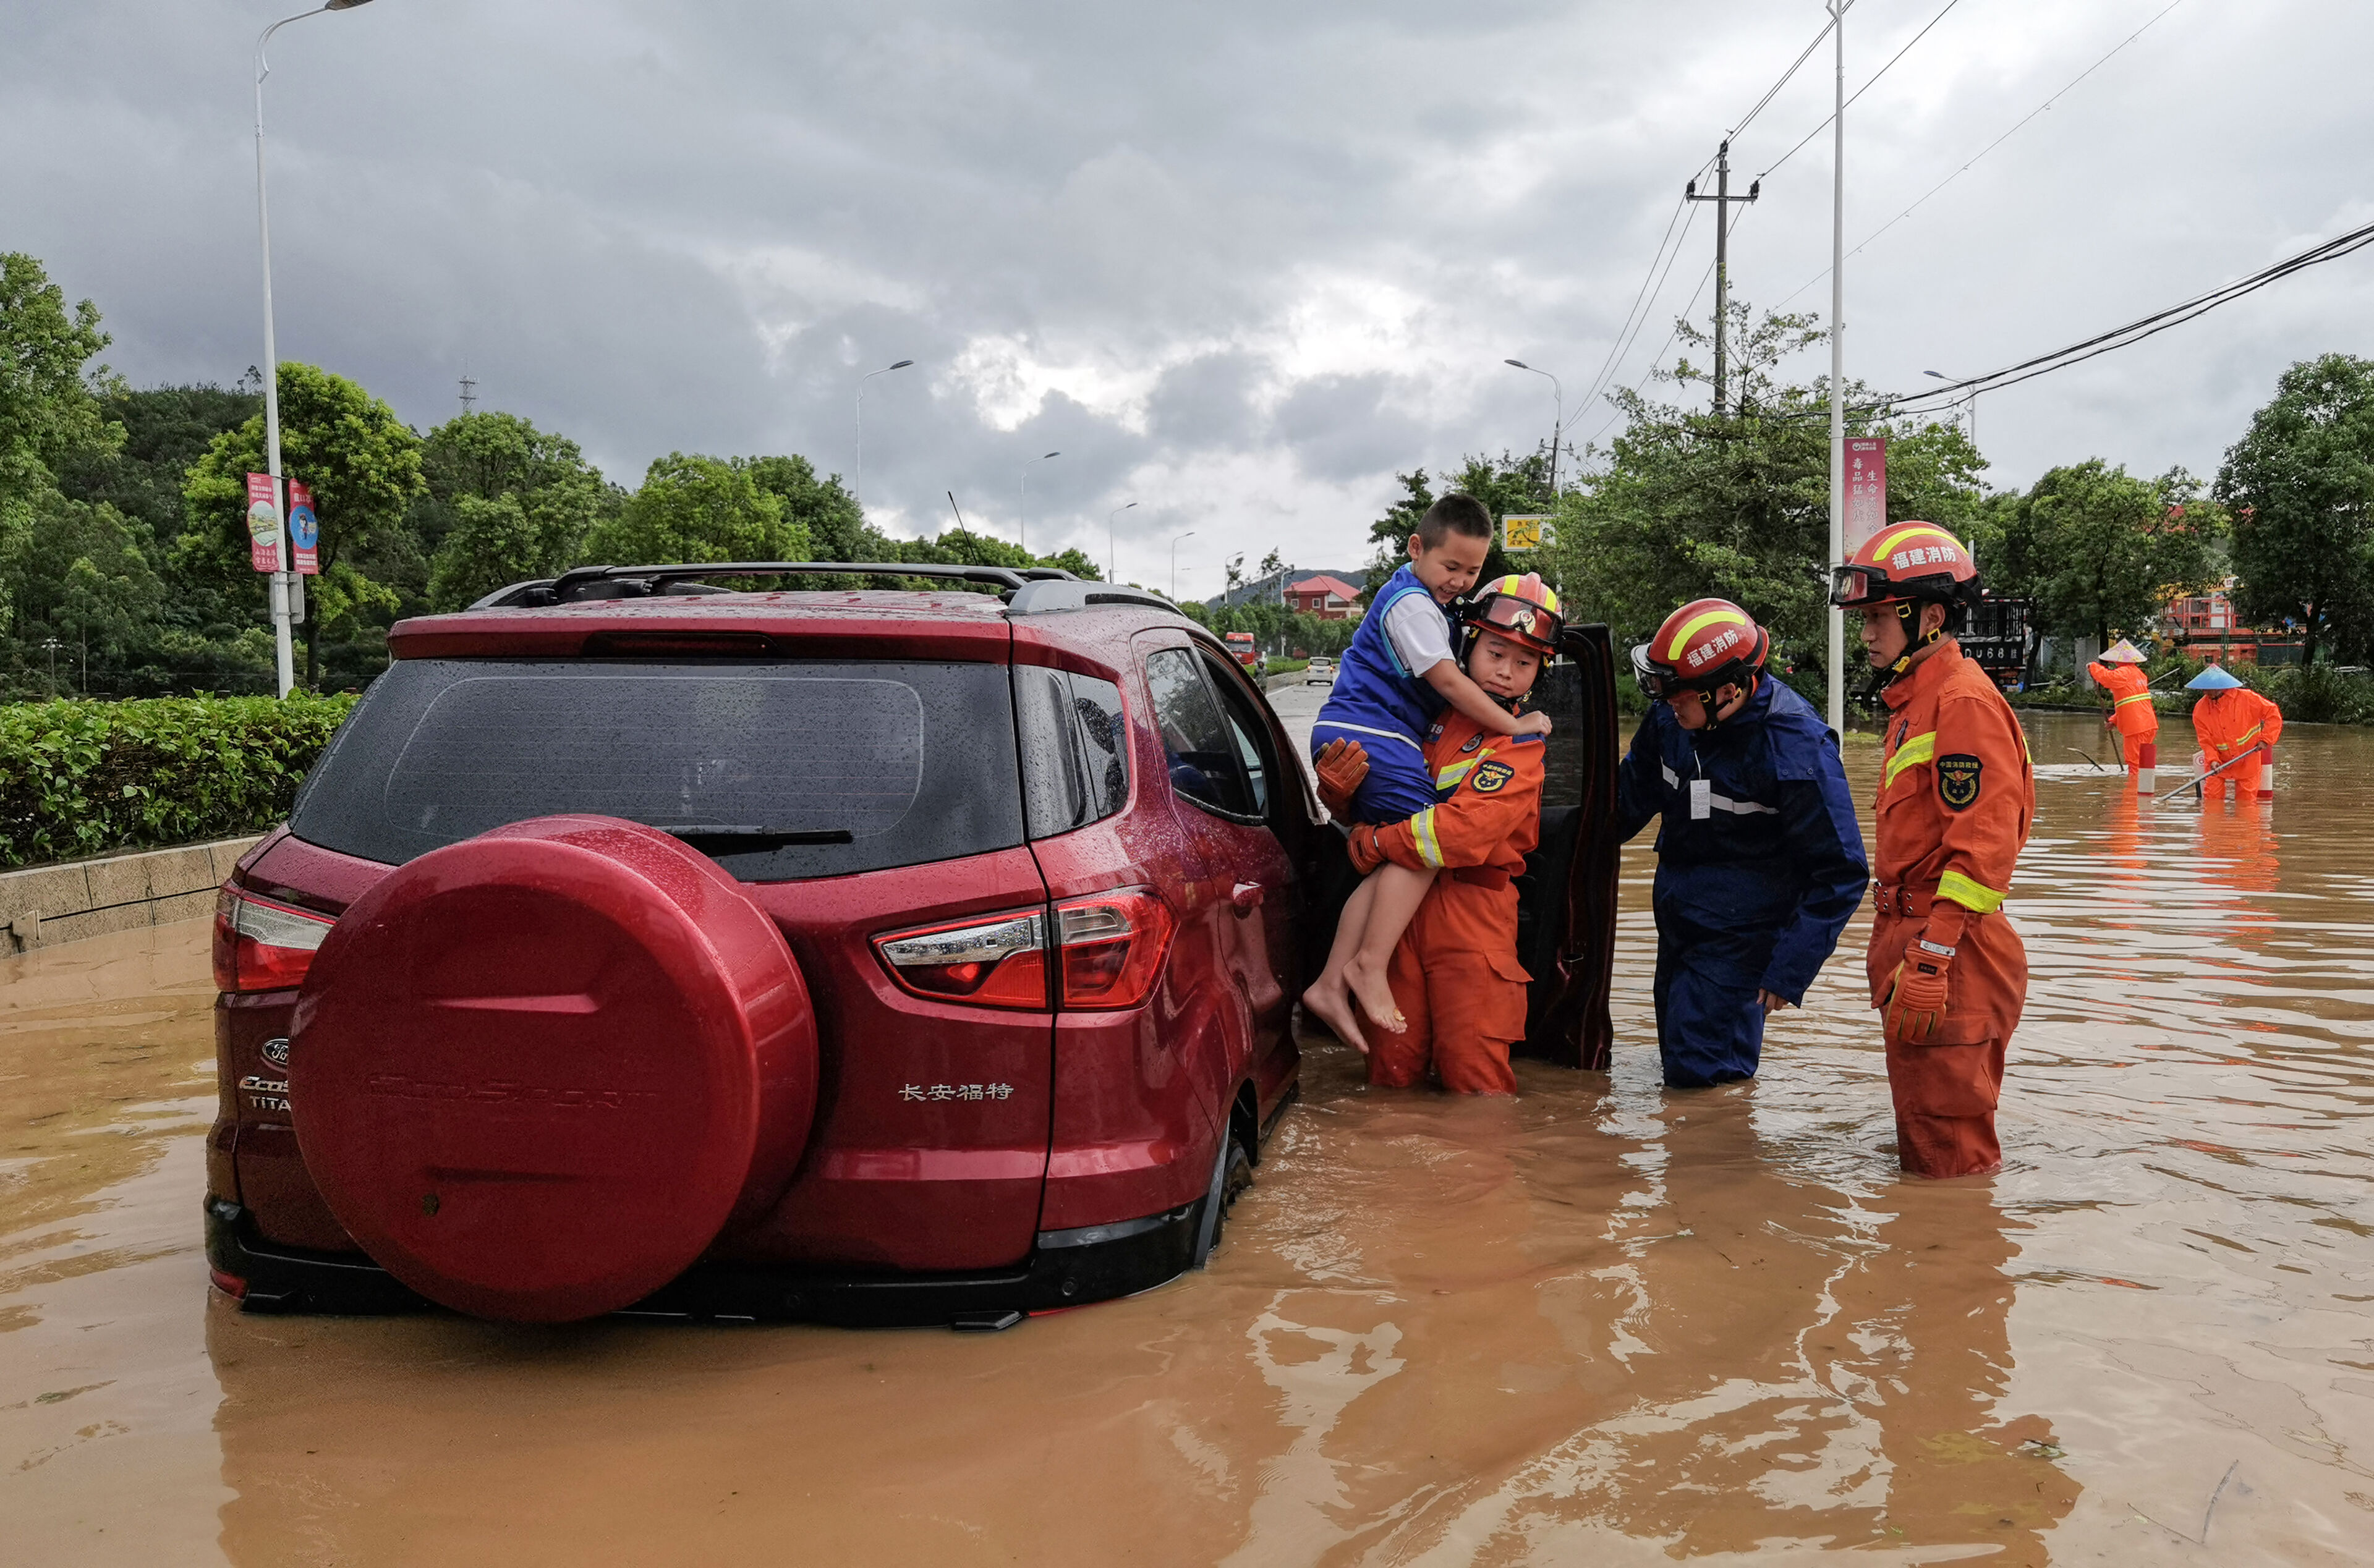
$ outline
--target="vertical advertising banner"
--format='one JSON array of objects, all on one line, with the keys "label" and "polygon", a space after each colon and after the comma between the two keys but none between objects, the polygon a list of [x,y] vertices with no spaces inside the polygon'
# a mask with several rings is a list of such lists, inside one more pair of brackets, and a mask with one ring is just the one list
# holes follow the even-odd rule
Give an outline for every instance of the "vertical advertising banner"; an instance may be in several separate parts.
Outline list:
[{"label": "vertical advertising banner", "polygon": [[250,535],[252,568],[259,572],[275,572],[281,569],[279,558],[280,515],[274,481],[270,475],[251,473],[247,476],[248,499],[247,524]]},{"label": "vertical advertising banner", "polygon": [[1846,489],[1843,528],[1845,551],[1851,557],[1886,526],[1886,439],[1879,438],[1855,438],[1845,440]]},{"label": "vertical advertising banner", "polygon": [[289,497],[288,526],[296,573],[306,575],[319,575],[318,549],[319,525],[311,496],[308,487],[292,480],[288,483]]}]

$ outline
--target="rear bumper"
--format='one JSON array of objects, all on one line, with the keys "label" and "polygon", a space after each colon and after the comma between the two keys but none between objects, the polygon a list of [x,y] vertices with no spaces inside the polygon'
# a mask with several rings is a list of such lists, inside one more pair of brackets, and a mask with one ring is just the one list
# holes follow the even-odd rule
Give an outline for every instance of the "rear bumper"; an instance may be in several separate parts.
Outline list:
[{"label": "rear bumper", "polygon": [[[1191,1266],[1201,1201],[1142,1219],[1070,1231],[1040,1233],[1029,1258],[1012,1270],[966,1275],[849,1273],[744,1264],[701,1264],[628,1312],[688,1317],[808,1321],[852,1327],[945,1326],[958,1328],[1003,1328],[1025,1314],[1078,1305],[1138,1293],[1172,1279]],[[241,1205],[211,1197],[205,1201],[206,1250],[212,1269],[244,1283],[246,1310],[341,1314],[383,1314],[428,1309],[431,1305],[360,1255],[304,1252],[259,1241]]]}]

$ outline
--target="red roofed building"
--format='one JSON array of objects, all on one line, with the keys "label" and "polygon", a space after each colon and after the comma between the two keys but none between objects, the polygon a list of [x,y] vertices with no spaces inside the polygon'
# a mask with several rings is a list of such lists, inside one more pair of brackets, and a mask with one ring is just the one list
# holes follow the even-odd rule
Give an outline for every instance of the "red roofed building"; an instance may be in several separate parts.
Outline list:
[{"label": "red roofed building", "polygon": [[1284,594],[1290,609],[1332,620],[1353,618],[1358,614],[1357,601],[1363,590],[1334,577],[1322,575],[1304,579],[1287,587]]}]

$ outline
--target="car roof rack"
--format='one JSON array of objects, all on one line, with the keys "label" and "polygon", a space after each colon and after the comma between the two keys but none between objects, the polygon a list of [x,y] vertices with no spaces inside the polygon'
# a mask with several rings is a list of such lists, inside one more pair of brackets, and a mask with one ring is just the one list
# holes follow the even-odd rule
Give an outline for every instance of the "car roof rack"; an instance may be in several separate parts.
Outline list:
[{"label": "car roof rack", "polygon": [[698,579],[721,576],[748,577],[816,575],[933,578],[997,586],[1009,614],[1035,614],[1111,605],[1135,605],[1178,613],[1173,602],[1146,591],[1083,580],[1061,568],[1019,568],[938,563],[813,561],[809,562],[736,562],[633,566],[588,566],[572,568],[556,578],[527,580],[500,589],[470,604],[469,610],[546,607],[586,601],[730,591]]}]

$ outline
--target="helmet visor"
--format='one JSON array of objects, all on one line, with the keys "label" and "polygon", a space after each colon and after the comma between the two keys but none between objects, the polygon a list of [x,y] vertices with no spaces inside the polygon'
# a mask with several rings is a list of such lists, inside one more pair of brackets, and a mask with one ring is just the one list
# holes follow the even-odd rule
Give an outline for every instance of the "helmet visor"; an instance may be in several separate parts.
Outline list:
[{"label": "helmet visor", "polygon": [[1879,568],[1854,563],[1835,566],[1831,570],[1829,602],[1832,606],[1846,607],[1878,603],[1890,596],[1887,591],[1889,585],[1885,574]]},{"label": "helmet visor", "polygon": [[1524,599],[1507,594],[1495,594],[1479,604],[1472,619],[1482,628],[1506,636],[1546,652],[1556,652],[1563,629],[1562,619],[1557,613]]}]

